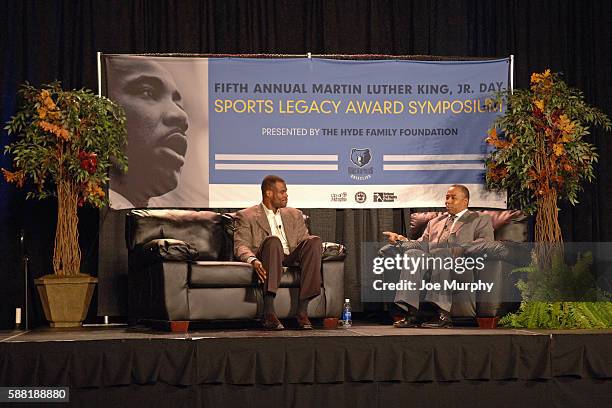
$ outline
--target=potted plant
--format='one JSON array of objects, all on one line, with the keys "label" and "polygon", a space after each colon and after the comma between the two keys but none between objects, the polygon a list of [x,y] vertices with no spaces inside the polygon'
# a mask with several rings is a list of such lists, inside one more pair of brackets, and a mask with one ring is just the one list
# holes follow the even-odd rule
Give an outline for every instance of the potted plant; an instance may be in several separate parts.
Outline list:
[{"label": "potted plant", "polygon": [[53,327],[78,326],[84,320],[97,279],[80,272],[81,255],[78,240],[78,207],[89,204],[99,208],[109,204],[103,188],[108,181],[108,172],[111,166],[117,166],[123,171],[127,170],[127,158],[123,151],[127,138],[124,110],[105,97],[99,97],[89,90],[63,90],[58,81],[37,88],[27,83],[21,86],[19,93],[21,103],[18,110],[5,127],[9,135],[14,135],[15,140],[5,147],[5,154],[12,154],[13,170],[2,169],[5,180],[21,188],[27,185],[29,190],[26,197],[43,199],[53,195],[57,197],[58,214],[53,257],[53,273],[35,280],[41,299],[46,317]]},{"label": "potted plant", "polygon": [[[585,285],[582,292],[586,299],[593,294],[601,300],[602,292],[595,289],[590,270],[592,260],[591,253],[578,257],[576,265],[570,267],[565,264],[562,233],[558,220],[558,201],[564,199],[575,206],[583,183],[594,179],[594,166],[598,157],[594,146],[586,140],[589,134],[589,125],[599,126],[609,131],[612,123],[603,112],[587,104],[581,91],[568,87],[558,74],[548,71],[532,74],[529,88],[498,93],[499,102],[505,102],[507,108],[505,114],[497,118],[485,141],[494,148],[486,160],[486,183],[488,188],[507,191],[509,207],[521,209],[528,214],[535,214],[535,248],[530,266],[521,270],[528,273],[528,281],[518,283],[524,298],[519,313],[505,317],[502,322],[512,326],[547,327],[599,327],[612,325],[612,304],[608,302],[561,302],[565,297],[559,285],[571,288],[567,283],[573,279],[577,282],[592,282],[591,291]],[[580,313],[585,319],[576,318]]]}]

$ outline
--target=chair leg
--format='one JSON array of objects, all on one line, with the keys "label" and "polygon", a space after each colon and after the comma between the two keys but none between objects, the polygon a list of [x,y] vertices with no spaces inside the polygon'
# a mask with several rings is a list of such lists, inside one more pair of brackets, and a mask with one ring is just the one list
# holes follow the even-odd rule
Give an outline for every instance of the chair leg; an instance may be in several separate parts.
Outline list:
[{"label": "chair leg", "polygon": [[172,332],[187,332],[189,328],[189,321],[169,321],[169,325],[171,333]]}]

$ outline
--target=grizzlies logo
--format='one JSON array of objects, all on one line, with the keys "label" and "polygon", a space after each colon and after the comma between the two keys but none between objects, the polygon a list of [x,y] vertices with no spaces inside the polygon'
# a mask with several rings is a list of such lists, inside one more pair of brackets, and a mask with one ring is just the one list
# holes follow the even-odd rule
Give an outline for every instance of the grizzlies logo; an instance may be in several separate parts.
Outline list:
[{"label": "grizzlies logo", "polygon": [[359,167],[363,167],[369,163],[371,159],[371,154],[369,148],[362,149],[352,148],[350,158],[352,163]]}]

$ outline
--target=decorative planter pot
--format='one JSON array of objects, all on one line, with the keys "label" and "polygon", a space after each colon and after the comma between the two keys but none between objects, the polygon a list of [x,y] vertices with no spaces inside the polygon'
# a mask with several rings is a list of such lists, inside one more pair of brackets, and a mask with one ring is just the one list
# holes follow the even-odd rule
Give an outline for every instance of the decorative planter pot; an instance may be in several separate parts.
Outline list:
[{"label": "decorative planter pot", "polygon": [[477,320],[479,328],[486,329],[495,329],[499,320],[499,317],[488,317],[484,318],[477,318]]},{"label": "decorative planter pot", "polygon": [[81,325],[86,316],[95,287],[98,280],[88,275],[82,274],[67,277],[50,274],[34,280],[42,303],[46,319],[50,322],[50,327],[77,327]]},{"label": "decorative planter pot", "polygon": [[331,317],[329,318],[325,318],[323,322],[323,325],[324,329],[338,329],[339,325],[339,319],[335,317]]}]

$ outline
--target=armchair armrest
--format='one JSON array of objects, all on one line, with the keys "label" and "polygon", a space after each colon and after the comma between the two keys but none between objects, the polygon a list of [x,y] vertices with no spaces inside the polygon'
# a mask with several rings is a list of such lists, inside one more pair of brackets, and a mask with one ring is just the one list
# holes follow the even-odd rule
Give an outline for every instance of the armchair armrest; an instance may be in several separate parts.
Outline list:
[{"label": "armchair armrest", "polygon": [[345,246],[341,244],[330,242],[323,242],[322,245],[323,246],[322,259],[323,262],[334,261],[342,261],[346,258],[347,252]]},{"label": "armchair armrest", "polygon": [[486,255],[489,261],[496,260],[506,261],[512,264],[519,265],[526,263],[530,260],[531,256],[529,247],[523,243],[519,243],[511,241],[488,241],[473,245],[466,249],[465,255],[476,257]]},{"label": "armchair armrest", "polygon": [[138,259],[139,263],[150,263],[160,261],[195,261],[198,257],[198,251],[190,243],[175,239],[154,239],[141,246],[137,247],[133,250],[133,256]]}]

